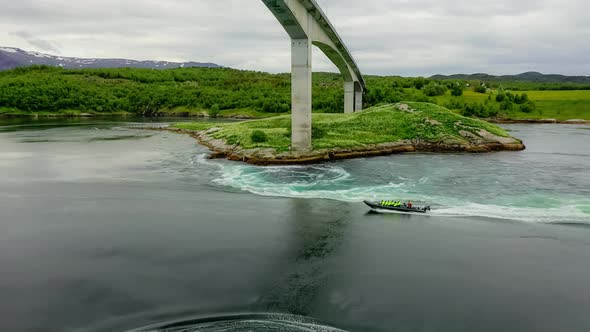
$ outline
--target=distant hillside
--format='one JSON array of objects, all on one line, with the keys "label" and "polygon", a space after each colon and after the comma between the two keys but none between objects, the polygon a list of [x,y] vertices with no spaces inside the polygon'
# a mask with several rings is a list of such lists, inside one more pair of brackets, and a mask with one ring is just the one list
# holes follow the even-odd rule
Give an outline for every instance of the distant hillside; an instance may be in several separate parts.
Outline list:
[{"label": "distant hillside", "polygon": [[[165,70],[133,68],[83,69],[64,69],[60,67],[34,65],[0,72],[0,117],[13,116],[46,116],[109,115],[132,114],[143,116],[158,115],[181,116],[209,114],[241,117],[262,117],[280,113],[289,113],[291,109],[291,77],[288,73],[277,74],[221,68],[173,68]],[[367,76],[366,81],[369,88],[363,98],[363,107],[410,101],[435,103],[466,115],[507,119],[553,118],[558,120],[581,119],[590,120],[590,85],[572,84],[515,82],[493,82],[487,85],[494,90],[478,93],[472,88],[449,81],[437,84],[431,80],[399,77]],[[335,73],[313,73],[313,110],[317,113],[338,113],[344,110],[343,85],[342,75]],[[510,93],[494,89],[493,85],[503,85]],[[567,85],[573,85],[571,91],[559,90]],[[460,96],[452,95],[460,87]],[[520,84],[521,90],[509,88]],[[540,87],[536,89],[529,89],[532,84]],[[540,89],[553,86],[558,89]]]},{"label": "distant hillside", "polygon": [[162,69],[184,67],[201,67],[216,68],[221,66],[213,63],[185,62],[180,63],[176,62],[154,61],[139,61],[124,59],[91,59],[83,58],[63,57],[34,52],[29,52],[18,48],[0,47],[0,70],[6,70],[24,66],[37,65],[44,65],[74,69],[111,68],[120,68],[124,67],[137,68]]},{"label": "distant hillside", "polygon": [[544,74],[537,72],[527,72],[517,75],[509,75],[495,76],[483,73],[478,73],[469,75],[465,74],[459,74],[446,76],[444,75],[435,75],[431,77],[431,79],[442,80],[448,79],[465,80],[476,80],[489,82],[510,81],[530,82],[541,83],[563,83],[586,84],[590,84],[590,76],[569,76],[553,74]]}]

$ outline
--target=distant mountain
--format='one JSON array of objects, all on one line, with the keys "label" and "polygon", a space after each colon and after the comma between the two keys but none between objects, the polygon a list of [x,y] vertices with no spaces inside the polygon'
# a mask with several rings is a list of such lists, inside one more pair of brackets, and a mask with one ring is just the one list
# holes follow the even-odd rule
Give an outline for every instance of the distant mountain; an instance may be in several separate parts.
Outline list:
[{"label": "distant mountain", "polygon": [[569,76],[553,74],[544,74],[537,72],[528,72],[517,75],[511,75],[495,76],[483,73],[478,73],[469,75],[465,74],[449,75],[448,76],[442,75],[435,75],[430,78],[433,79],[442,80],[446,79],[467,80],[476,80],[492,82],[495,81],[518,81],[542,83],[567,83],[590,84],[590,76]]},{"label": "distant mountain", "polygon": [[63,57],[34,52],[25,51],[18,48],[4,47],[0,47],[0,70],[5,70],[12,69],[17,67],[35,65],[44,65],[60,67],[69,69],[106,68],[117,68],[126,67],[139,68],[162,69],[184,67],[201,67],[216,68],[221,66],[213,63],[185,62],[180,63],[176,62],[156,61],[139,61],[123,59],[94,59],[67,57]]}]

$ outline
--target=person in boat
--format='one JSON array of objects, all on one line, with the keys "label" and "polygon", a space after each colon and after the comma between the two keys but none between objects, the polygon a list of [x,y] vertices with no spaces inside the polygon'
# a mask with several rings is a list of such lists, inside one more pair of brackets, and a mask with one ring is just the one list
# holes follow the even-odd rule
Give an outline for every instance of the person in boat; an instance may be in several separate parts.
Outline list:
[{"label": "person in boat", "polygon": [[412,208],[413,205],[411,201],[407,203],[407,207],[410,208]]}]

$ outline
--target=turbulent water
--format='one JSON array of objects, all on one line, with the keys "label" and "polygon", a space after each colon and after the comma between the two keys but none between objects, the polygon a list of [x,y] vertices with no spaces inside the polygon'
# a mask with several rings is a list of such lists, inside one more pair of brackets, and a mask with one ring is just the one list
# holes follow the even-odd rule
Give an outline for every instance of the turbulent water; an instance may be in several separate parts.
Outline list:
[{"label": "turbulent water", "polygon": [[[342,330],[359,331],[581,331],[590,329],[590,321],[585,310],[590,304],[590,290],[586,287],[590,271],[590,129],[579,125],[506,125],[511,134],[524,140],[527,151],[484,154],[410,154],[292,167],[259,167],[228,161],[207,159],[208,151],[189,137],[166,132],[143,130],[144,121],[78,120],[0,121],[0,265],[4,271],[0,277],[0,330],[19,331],[122,331],[157,323],[147,330],[194,331],[335,331]],[[427,216],[372,215],[361,202],[366,199],[409,200],[434,208]]]},{"label": "turbulent water", "polygon": [[219,169],[219,173],[212,182],[259,195],[304,198],[322,198],[353,202],[369,199],[411,200],[435,206],[432,215],[441,216],[477,216],[529,222],[552,223],[590,223],[590,132],[582,127],[507,126],[513,129],[512,135],[533,139],[533,146],[525,153],[509,152],[485,155],[461,154],[423,154],[356,160],[313,166],[273,167],[256,167],[241,164],[206,160],[206,154],[199,155],[192,160],[195,164]]}]

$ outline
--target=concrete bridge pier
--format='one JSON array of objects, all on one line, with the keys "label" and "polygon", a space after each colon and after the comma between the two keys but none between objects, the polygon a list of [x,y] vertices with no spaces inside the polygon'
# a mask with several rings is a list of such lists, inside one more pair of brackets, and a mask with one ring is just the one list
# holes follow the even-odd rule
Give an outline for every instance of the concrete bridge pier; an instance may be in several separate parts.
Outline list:
[{"label": "concrete bridge pier", "polygon": [[354,82],[350,81],[345,81],[344,84],[344,113],[353,113],[355,110],[355,89]]},{"label": "concrete bridge pier", "polygon": [[364,93],[362,88],[356,81],[354,84],[354,111],[361,111],[363,108],[363,93]]},{"label": "concrete bridge pier", "polygon": [[292,121],[291,125],[292,131],[291,146],[292,150],[299,151],[307,151],[312,148],[311,141],[312,113],[312,43],[310,39],[292,39]]},{"label": "concrete bridge pier", "polygon": [[365,89],[365,85],[361,72],[349,51],[324,13],[315,0],[262,0],[275,16],[290,37],[292,45],[292,125],[291,150],[296,151],[306,151],[312,149],[311,141],[312,119],[312,79],[311,70],[312,66],[311,53],[312,45],[316,46],[333,62],[343,75],[345,96],[344,97],[345,113],[350,113],[362,110],[362,94]]}]

